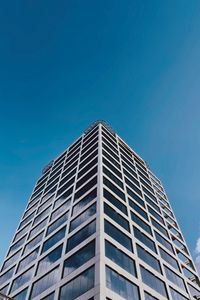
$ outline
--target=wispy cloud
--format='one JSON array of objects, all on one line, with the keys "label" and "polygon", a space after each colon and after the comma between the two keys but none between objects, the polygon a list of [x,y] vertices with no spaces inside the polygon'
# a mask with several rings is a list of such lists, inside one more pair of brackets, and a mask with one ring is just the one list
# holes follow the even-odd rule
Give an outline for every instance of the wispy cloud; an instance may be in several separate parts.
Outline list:
[{"label": "wispy cloud", "polygon": [[200,238],[198,238],[196,245],[196,249],[195,250],[196,254],[196,258],[195,261],[197,269],[200,275]]}]

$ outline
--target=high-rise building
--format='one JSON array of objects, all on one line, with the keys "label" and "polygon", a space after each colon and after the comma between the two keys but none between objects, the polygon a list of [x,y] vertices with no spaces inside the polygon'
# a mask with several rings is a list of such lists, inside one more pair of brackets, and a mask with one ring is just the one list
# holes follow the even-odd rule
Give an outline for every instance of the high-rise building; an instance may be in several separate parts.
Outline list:
[{"label": "high-rise building", "polygon": [[198,299],[200,292],[200,287],[198,275],[184,239],[161,182],[151,171],[146,162],[133,151],[114,131],[109,125],[102,121],[98,121],[93,124],[63,153],[48,165],[34,187],[33,191],[2,266],[0,277],[0,291],[17,300],[39,299],[52,300],[93,300],[157,300],[181,300]]}]

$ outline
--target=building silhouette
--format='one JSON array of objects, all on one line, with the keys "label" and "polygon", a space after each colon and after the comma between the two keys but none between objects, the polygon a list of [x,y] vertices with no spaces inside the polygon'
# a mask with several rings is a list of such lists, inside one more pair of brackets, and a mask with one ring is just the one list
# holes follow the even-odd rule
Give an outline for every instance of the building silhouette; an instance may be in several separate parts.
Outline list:
[{"label": "building silhouette", "polygon": [[124,299],[133,300],[180,300],[199,299],[200,287],[198,275],[186,244],[161,182],[151,171],[146,162],[133,151],[116,133],[105,121],[98,121],[93,124],[63,153],[48,165],[34,187],[33,191],[2,266],[0,277],[0,292],[18,300],[38,299],[53,300],[71,300],[75,299],[84,300],[120,300]]}]

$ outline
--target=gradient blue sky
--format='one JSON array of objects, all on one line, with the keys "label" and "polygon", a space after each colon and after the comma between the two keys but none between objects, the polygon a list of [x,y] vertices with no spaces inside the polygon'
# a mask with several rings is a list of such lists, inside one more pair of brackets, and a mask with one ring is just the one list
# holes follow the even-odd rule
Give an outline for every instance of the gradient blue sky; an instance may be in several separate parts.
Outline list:
[{"label": "gradient blue sky", "polygon": [[44,165],[56,156],[78,137],[87,126],[96,119],[104,119],[110,123],[127,143],[132,147],[149,163],[152,170],[163,182],[193,256],[197,239],[200,235],[200,192],[199,188],[200,172],[200,34],[200,0],[170,0],[166,1],[154,0],[56,0],[31,0],[11,1],[0,1],[0,132],[1,136],[0,163],[0,260],[2,260],[25,206],[34,184]]}]

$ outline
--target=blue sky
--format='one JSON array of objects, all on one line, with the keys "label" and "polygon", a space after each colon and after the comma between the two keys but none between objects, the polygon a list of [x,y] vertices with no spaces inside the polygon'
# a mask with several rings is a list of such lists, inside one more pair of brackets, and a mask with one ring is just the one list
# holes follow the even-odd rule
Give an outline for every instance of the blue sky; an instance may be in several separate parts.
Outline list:
[{"label": "blue sky", "polygon": [[117,0],[60,0],[56,1],[50,0],[21,0],[20,2],[0,1],[0,133],[1,137],[0,160],[0,260],[2,260],[34,184],[44,165],[66,148],[92,122],[97,119],[104,119],[110,123],[127,143],[137,151],[149,164],[152,170],[162,180],[190,249],[194,257],[197,239],[200,235],[200,193],[199,189],[200,167],[199,155],[200,151],[200,58],[200,0],[177,0],[159,1],[129,0],[125,1]]}]

